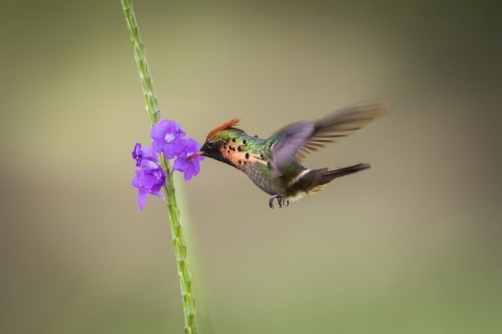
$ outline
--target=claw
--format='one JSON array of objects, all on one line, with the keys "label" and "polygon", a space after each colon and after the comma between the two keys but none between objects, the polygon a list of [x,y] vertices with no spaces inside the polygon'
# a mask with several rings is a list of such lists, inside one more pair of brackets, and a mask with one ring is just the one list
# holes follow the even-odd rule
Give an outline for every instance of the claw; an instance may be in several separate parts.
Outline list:
[{"label": "claw", "polygon": [[269,202],[269,207],[273,209],[274,207],[274,199],[278,199],[277,200],[279,207],[280,208],[289,206],[289,201],[288,199],[284,199],[282,196],[278,195],[274,195],[270,197]]},{"label": "claw", "polygon": [[280,195],[274,195],[270,197],[269,202],[269,207],[273,209],[274,208],[274,204],[273,203],[275,198],[277,198],[279,206],[280,208],[281,206]]}]

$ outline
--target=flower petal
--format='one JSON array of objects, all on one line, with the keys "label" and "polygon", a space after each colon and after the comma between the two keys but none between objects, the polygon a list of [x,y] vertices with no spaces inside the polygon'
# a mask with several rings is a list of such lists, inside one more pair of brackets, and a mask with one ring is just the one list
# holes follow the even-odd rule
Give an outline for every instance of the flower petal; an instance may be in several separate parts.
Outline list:
[{"label": "flower petal", "polygon": [[152,128],[150,132],[150,135],[152,139],[164,139],[167,133],[168,134],[175,134],[180,128],[180,127],[179,123],[173,120],[163,119],[156,123]]},{"label": "flower petal", "polygon": [[136,159],[137,157],[141,152],[141,144],[139,143],[135,143],[135,145],[133,151],[131,152],[132,154],[133,159]]},{"label": "flower petal", "polygon": [[193,164],[190,162],[188,162],[188,165],[185,171],[184,175],[184,179],[186,180],[190,180],[195,174],[194,172],[195,172]]},{"label": "flower petal", "polygon": [[166,159],[173,159],[175,156],[175,149],[173,145],[171,144],[167,144],[164,148],[164,150],[163,151]]},{"label": "flower petal", "polygon": [[[164,185],[166,178],[166,174],[158,162],[151,160],[143,159],[141,162],[141,166],[139,170],[135,170],[135,176],[132,181],[132,185],[138,189],[138,200],[139,210],[141,211],[146,202],[147,194],[151,194],[165,199],[165,196],[161,192],[162,186]],[[147,154],[152,153],[147,150]]]},{"label": "flower petal", "polygon": [[173,146],[173,149],[176,155],[179,155],[184,151],[188,144],[186,140],[181,138],[176,138],[169,144]]},{"label": "flower petal", "polygon": [[160,191],[156,193],[154,193],[152,192],[151,194],[161,198],[165,200],[165,198],[164,194]]},{"label": "flower petal", "polygon": [[157,155],[155,152],[152,146],[144,146],[142,149],[142,153],[143,159],[147,159],[149,160],[156,161],[157,163],[158,159]]},{"label": "flower petal", "polygon": [[183,130],[180,129],[177,133],[177,137],[180,138],[184,138],[186,134]]},{"label": "flower petal", "polygon": [[166,125],[167,120],[160,120],[151,128],[150,133],[150,137],[155,140],[156,139],[163,139],[165,135],[165,131]]},{"label": "flower petal", "polygon": [[178,157],[175,161],[173,165],[173,169],[176,170],[181,171],[179,172],[184,172],[188,164],[188,162],[186,162],[186,157]]},{"label": "flower petal", "polygon": [[138,188],[140,188],[140,179],[141,171],[139,170],[135,170],[135,176],[132,181],[132,186]]},{"label": "flower petal", "polygon": [[150,160],[143,159],[141,163],[141,167],[143,171],[156,170],[159,166],[158,162]]},{"label": "flower petal", "polygon": [[152,146],[152,147],[154,150],[154,151],[159,153],[162,152],[167,143],[166,142],[163,138],[161,139],[153,139]]},{"label": "flower petal", "polygon": [[200,171],[200,164],[199,160],[196,160],[192,162],[192,164],[194,171],[194,175],[196,176]]},{"label": "flower petal", "polygon": [[140,213],[141,212],[143,208],[146,203],[146,197],[147,193],[146,191],[142,189],[138,189],[138,196],[137,200]]},{"label": "flower petal", "polygon": [[187,146],[185,150],[186,150],[188,155],[190,155],[194,153],[199,151],[201,146],[195,139],[191,138],[185,138],[186,143],[187,141]]},{"label": "flower petal", "polygon": [[192,176],[190,171],[188,170],[184,172],[184,180],[186,181],[190,180]]}]

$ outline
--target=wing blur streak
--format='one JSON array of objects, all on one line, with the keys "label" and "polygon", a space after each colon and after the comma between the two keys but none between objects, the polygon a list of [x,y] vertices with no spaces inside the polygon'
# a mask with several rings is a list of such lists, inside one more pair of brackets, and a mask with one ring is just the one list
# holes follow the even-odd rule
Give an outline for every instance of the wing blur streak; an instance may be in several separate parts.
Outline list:
[{"label": "wing blur streak", "polygon": [[271,138],[276,138],[271,148],[272,158],[272,165],[274,177],[282,175],[284,166],[294,159],[300,160],[306,155],[323,147],[328,143],[335,143],[359,130],[378,118],[386,114],[389,108],[388,102],[377,100],[371,100],[349,106],[334,112],[322,118],[315,121],[306,121],[294,123],[276,132]]}]

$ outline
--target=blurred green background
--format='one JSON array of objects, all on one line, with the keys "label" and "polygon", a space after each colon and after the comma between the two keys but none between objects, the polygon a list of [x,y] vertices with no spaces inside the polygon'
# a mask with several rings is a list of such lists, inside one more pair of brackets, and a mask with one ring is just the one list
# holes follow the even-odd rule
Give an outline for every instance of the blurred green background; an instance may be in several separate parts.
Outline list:
[{"label": "blurred green background", "polygon": [[[217,162],[205,160],[200,175],[186,184],[178,179],[185,220],[191,221],[200,267],[198,292],[201,333],[502,333],[502,133],[501,93],[502,89],[502,6],[500,1],[414,1],[136,1],[135,7],[163,116],[178,120],[189,135],[202,141],[209,130],[231,118],[242,117],[242,128],[263,138],[290,122],[318,117],[349,104],[380,96],[392,102],[392,113],[353,136],[312,156],[304,163],[311,168],[373,162],[374,169],[338,180],[321,192],[280,210],[267,208],[268,196],[253,185],[243,173]],[[148,144],[149,123],[120,1],[2,1],[0,13],[0,148],[0,333],[182,333],[183,322],[181,300],[167,217],[162,201],[151,197],[142,213],[137,212],[136,191],[130,184],[135,166],[129,154],[136,140]]]}]

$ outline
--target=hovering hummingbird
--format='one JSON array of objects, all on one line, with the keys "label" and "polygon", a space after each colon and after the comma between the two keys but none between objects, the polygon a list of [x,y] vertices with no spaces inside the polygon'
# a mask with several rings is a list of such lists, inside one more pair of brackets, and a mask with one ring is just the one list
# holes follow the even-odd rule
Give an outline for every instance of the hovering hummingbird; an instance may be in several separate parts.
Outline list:
[{"label": "hovering hummingbird", "polygon": [[240,119],[233,119],[217,127],[209,132],[204,143],[199,151],[187,157],[187,162],[198,156],[205,156],[223,162],[244,172],[256,186],[271,196],[269,200],[269,206],[274,209],[274,199],[277,199],[279,207],[288,206],[290,200],[298,199],[306,195],[311,195],[323,189],[326,184],[337,178],[370,168],[372,164],[362,163],[346,167],[332,167],[310,170],[301,165],[299,161],[307,154],[317,150],[328,143],[337,142],[343,138],[366,126],[374,120],[384,115],[388,110],[390,105],[386,102],[373,100],[359,103],[344,108],[315,121],[302,121],[286,126],[267,139],[247,135],[244,131],[235,127]]}]

